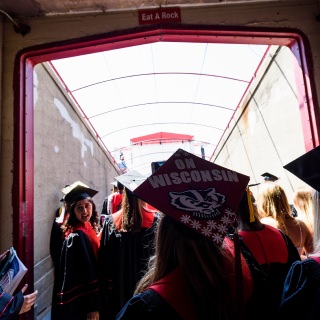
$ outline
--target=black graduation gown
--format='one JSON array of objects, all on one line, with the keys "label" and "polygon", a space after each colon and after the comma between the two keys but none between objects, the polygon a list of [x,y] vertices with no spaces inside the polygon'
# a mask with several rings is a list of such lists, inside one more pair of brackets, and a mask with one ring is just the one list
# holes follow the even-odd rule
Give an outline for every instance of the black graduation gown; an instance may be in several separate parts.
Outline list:
[{"label": "black graduation gown", "polygon": [[[256,319],[265,320],[274,319],[277,311],[280,305],[283,287],[286,276],[290,268],[295,261],[300,261],[299,253],[288,236],[287,236],[279,230],[266,226],[269,229],[276,233],[274,236],[278,235],[278,241],[284,241],[288,257],[286,263],[270,259],[272,262],[259,265],[256,259],[240,236],[241,244],[241,251],[251,271],[254,284],[254,291],[252,296],[246,304],[246,319]],[[268,243],[267,237],[263,242]]]},{"label": "black graduation gown", "polygon": [[157,293],[150,289],[142,293],[136,295],[129,300],[121,310],[117,316],[116,315],[116,320],[130,320],[134,319],[145,320],[183,320],[183,319],[168,302],[167,302]]},{"label": "black graduation gown", "polygon": [[0,285],[0,319],[3,320],[11,320],[18,319],[19,313],[21,309],[24,300],[22,292],[20,291],[14,296],[11,295],[3,291],[2,287]]},{"label": "black graduation gown", "polygon": [[56,215],[52,225],[50,236],[50,254],[55,268],[59,263],[61,251],[64,239],[64,235],[60,227],[61,227],[61,223],[56,222],[56,221],[59,216],[60,208],[58,208],[56,212]]},{"label": "black graduation gown", "polygon": [[282,297],[282,301],[277,319],[286,320],[298,319],[311,320],[315,320],[320,318],[320,264],[312,258],[305,259],[307,260],[295,262],[290,269],[286,278]]},{"label": "black graduation gown", "polygon": [[98,258],[99,274],[102,296],[102,303],[105,308],[106,313],[105,317],[108,319],[114,319],[116,315],[127,301],[132,297],[137,283],[141,278],[147,268],[149,257],[154,254],[154,246],[155,232],[160,214],[156,213],[152,226],[148,228],[142,228],[140,232],[120,232],[114,227],[113,215],[107,216],[102,230],[101,243]]},{"label": "black graduation gown", "polygon": [[97,260],[88,237],[83,231],[77,230],[69,235],[63,244],[60,261],[55,281],[55,289],[56,293],[53,300],[52,310],[53,320],[62,320],[66,319],[79,320],[86,320],[86,315],[90,312],[99,311],[100,307],[97,273]]}]

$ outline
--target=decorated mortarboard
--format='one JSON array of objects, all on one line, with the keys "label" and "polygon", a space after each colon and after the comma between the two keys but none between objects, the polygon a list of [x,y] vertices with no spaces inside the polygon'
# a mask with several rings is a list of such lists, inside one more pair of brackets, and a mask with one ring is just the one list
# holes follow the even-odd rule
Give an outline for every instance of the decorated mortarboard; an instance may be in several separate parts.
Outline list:
[{"label": "decorated mortarboard", "polygon": [[162,212],[213,241],[217,244],[221,245],[229,228],[235,221],[236,217],[235,213],[243,193],[245,190],[249,181],[249,177],[210,162],[181,149],[178,149],[170,158],[138,187],[133,191],[137,196]]},{"label": "decorated mortarboard", "polygon": [[77,185],[68,193],[64,196],[64,201],[70,204],[74,203],[76,201],[83,200],[81,199],[91,198],[99,192],[86,186],[81,185]]},{"label": "decorated mortarboard", "polygon": [[319,146],[306,153],[284,166],[284,168],[290,172],[310,186],[314,189],[320,192],[320,172],[319,168],[320,158],[320,146]]},{"label": "decorated mortarboard", "polygon": [[267,172],[265,173],[264,173],[261,175],[264,179],[264,181],[270,181],[274,182],[278,180],[279,178],[275,176],[274,175]]},{"label": "decorated mortarboard", "polygon": [[137,171],[133,170],[132,170],[115,178],[119,183],[120,183],[126,188],[132,192],[141,184],[145,181],[145,179],[147,178]]}]

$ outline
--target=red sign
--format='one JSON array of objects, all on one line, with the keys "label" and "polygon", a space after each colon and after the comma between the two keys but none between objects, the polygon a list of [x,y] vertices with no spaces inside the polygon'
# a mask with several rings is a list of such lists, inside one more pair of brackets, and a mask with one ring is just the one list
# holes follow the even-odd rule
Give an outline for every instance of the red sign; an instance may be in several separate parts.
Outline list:
[{"label": "red sign", "polygon": [[181,22],[181,15],[180,8],[175,7],[175,8],[171,7],[169,8],[148,9],[146,10],[138,10],[139,18],[139,23],[140,25],[153,24],[163,23],[174,22]]}]

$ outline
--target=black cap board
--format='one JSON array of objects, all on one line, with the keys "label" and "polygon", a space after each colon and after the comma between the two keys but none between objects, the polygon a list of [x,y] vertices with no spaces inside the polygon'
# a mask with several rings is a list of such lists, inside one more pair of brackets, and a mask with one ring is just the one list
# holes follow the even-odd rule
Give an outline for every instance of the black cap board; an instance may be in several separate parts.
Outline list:
[{"label": "black cap board", "polygon": [[143,182],[145,181],[146,177],[137,171],[133,170],[130,171],[115,178],[116,180],[126,188],[132,192],[136,188]]},{"label": "black cap board", "polygon": [[266,172],[261,175],[264,179],[266,181],[273,181],[273,182],[278,180],[279,178],[275,176],[274,175],[267,172]]},{"label": "black cap board", "polygon": [[65,185],[61,190],[64,195],[60,200],[62,202],[66,201],[65,198],[68,193],[73,189],[78,186],[81,186],[88,187],[87,185],[80,181],[77,181],[75,182],[70,185]]},{"label": "black cap board", "polygon": [[64,196],[64,201],[70,204],[74,203],[76,201],[83,200],[81,199],[91,198],[98,193],[98,191],[82,185],[78,185],[75,187],[68,193]]},{"label": "black cap board", "polygon": [[320,192],[320,172],[319,168],[320,160],[320,146],[319,146],[306,153],[284,166],[284,168],[290,172],[310,186],[319,192]]}]

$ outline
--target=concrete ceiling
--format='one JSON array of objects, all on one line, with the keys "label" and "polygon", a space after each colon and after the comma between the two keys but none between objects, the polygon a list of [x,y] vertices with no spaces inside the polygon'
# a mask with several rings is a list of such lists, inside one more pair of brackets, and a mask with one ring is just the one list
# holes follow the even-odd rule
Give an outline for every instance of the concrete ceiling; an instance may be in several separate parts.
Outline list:
[{"label": "concrete ceiling", "polygon": [[215,5],[235,3],[241,1],[242,3],[251,2],[266,2],[266,0],[146,0],[142,1],[136,0],[0,0],[0,10],[5,12],[14,18],[19,17],[37,17],[49,15],[74,14],[80,13],[113,11],[116,10],[149,8],[163,6],[185,6],[211,4]]}]

